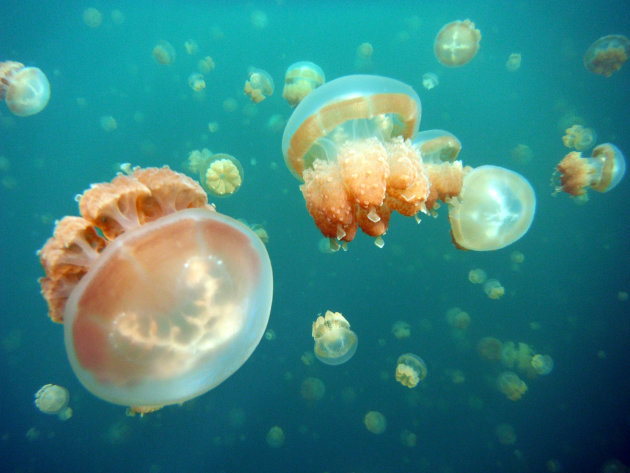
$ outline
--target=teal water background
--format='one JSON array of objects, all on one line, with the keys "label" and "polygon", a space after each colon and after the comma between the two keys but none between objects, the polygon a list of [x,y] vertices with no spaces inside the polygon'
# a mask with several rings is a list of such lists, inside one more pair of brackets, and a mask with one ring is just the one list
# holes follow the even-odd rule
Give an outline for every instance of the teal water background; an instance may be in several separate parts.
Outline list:
[{"label": "teal water background", "polygon": [[[4,472],[160,472],[183,471],[244,472],[412,472],[537,471],[597,471],[612,457],[630,464],[629,303],[617,295],[630,292],[630,186],[628,177],[609,194],[589,193],[590,200],[580,206],[564,194],[553,197],[552,171],[567,151],[561,140],[567,116],[579,116],[598,133],[598,142],[611,142],[630,154],[630,64],[608,79],[588,72],[581,63],[584,51],[595,39],[608,34],[630,34],[628,1],[550,2],[331,2],[49,2],[4,0],[0,6],[0,60],[12,59],[42,68],[53,88],[50,103],[40,115],[16,118],[0,103],[0,182],[0,463]],[[124,409],[96,399],[77,382],[65,355],[62,327],[49,321],[36,279],[44,275],[35,253],[51,234],[54,219],[78,213],[73,197],[94,182],[109,181],[124,161],[143,166],[168,165],[181,172],[190,150],[204,147],[238,157],[246,171],[243,187],[235,196],[215,201],[220,212],[265,226],[271,238],[267,246],[274,269],[274,300],[269,326],[277,338],[263,341],[247,363],[223,384],[200,398],[141,418],[125,417]],[[345,253],[323,254],[318,250],[319,233],[306,210],[298,185],[283,163],[280,133],[267,127],[272,114],[289,117],[291,110],[281,96],[284,72],[293,61],[310,60],[321,66],[329,80],[359,71],[388,76],[412,85],[424,105],[420,130],[439,128],[453,132],[464,145],[460,157],[466,165],[496,164],[526,175],[537,193],[538,205],[535,221],[526,237],[506,249],[487,253],[457,251],[451,244],[446,206],[420,223],[394,215],[382,250],[361,233]],[[504,369],[479,358],[475,345],[484,336],[527,343],[555,359],[552,374],[527,381],[529,389],[520,401],[512,402],[496,389],[496,376]],[[355,358],[340,366],[305,365],[300,358],[312,350],[311,323],[327,309],[343,312],[360,339]],[[440,65],[433,55],[433,39],[444,23],[469,17],[482,32],[481,50],[471,63],[453,70]],[[33,405],[33,394],[46,382],[68,387],[75,416],[65,422],[39,412]],[[412,391],[394,380],[395,360],[404,352],[418,353],[428,364],[428,379]],[[255,106],[241,91],[250,66],[266,69],[275,80],[275,95]],[[466,278],[472,268],[482,268],[506,287],[505,297],[494,302]],[[198,60],[208,54],[216,63],[203,94],[195,94],[186,83]],[[306,402],[300,394],[301,382],[310,375],[321,379],[327,387],[322,401]],[[455,305],[469,313],[473,322],[464,334],[455,334],[444,314]],[[170,41],[178,57],[172,66],[158,65],[150,53],[159,40]],[[377,436],[364,429],[363,416],[374,409],[387,417],[387,431]],[[355,49],[365,41],[375,47],[370,66],[357,70]],[[282,448],[269,448],[264,437],[273,424],[281,426],[287,436]],[[518,438],[513,445],[501,445],[494,430],[501,423],[512,424]],[[90,29],[82,20],[83,10],[91,5],[104,13],[102,26]],[[411,337],[396,340],[390,328],[399,319],[411,324]],[[525,143],[534,153],[528,163],[512,159],[511,149]],[[441,84],[427,92],[420,81],[424,72],[436,72]],[[509,73],[504,64],[511,52],[522,53],[522,67]],[[99,123],[104,114],[116,117],[118,129],[106,133]],[[400,436],[405,429],[418,435],[416,447],[404,447]],[[525,261],[515,270],[509,258],[514,249],[525,254]],[[198,55],[187,55],[183,44],[192,38],[200,45]],[[268,22],[261,29],[251,19],[262,11]],[[125,14],[122,25],[111,21],[113,8]],[[456,385],[449,374],[460,369],[466,381]],[[223,110],[227,98],[237,101],[236,111]],[[215,134],[207,131],[210,120],[219,123]]]}]

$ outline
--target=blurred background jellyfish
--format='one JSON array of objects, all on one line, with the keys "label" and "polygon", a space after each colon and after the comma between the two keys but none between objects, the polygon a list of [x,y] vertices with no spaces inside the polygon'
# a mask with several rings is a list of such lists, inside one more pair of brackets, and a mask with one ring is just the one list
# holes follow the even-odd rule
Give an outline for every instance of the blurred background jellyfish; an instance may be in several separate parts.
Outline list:
[{"label": "blurred background jellyfish", "polygon": [[579,196],[584,195],[589,187],[599,192],[608,192],[618,185],[625,173],[626,166],[624,154],[613,144],[607,143],[596,146],[591,157],[583,157],[581,152],[569,152],[557,166],[556,170],[560,175],[560,186],[556,187],[556,192],[563,191],[573,196]]},{"label": "blurred background jellyfish", "polygon": [[100,117],[100,125],[103,130],[107,132],[110,132],[116,130],[118,126],[118,124],[115,118],[111,115],[105,115]]},{"label": "blurred background jellyfish", "polygon": [[510,153],[513,160],[522,165],[530,163],[532,159],[534,154],[532,150],[528,145],[524,144],[517,144],[511,151]]},{"label": "blurred background jellyfish", "polygon": [[565,146],[578,151],[583,151],[590,148],[595,144],[597,136],[594,130],[583,126],[579,124],[575,124],[565,130],[565,134],[562,139]]},{"label": "blurred background jellyfish", "polygon": [[313,324],[312,331],[312,335],[315,341],[314,348],[315,356],[323,363],[330,365],[338,365],[346,362],[353,357],[356,351],[358,343],[358,339],[355,333],[350,329],[350,325],[341,313],[328,310],[324,317],[319,316]]},{"label": "blurred background jellyfish", "polygon": [[441,64],[450,67],[458,67],[466,64],[472,60],[479,50],[479,45],[481,38],[481,34],[479,30],[475,28],[475,24],[468,19],[463,21],[454,21],[443,26],[436,36],[434,47],[435,56]]},{"label": "blurred background jellyfish", "polygon": [[392,327],[391,332],[398,340],[402,339],[409,338],[411,333],[411,326],[407,322],[401,321],[396,321]]},{"label": "blurred background jellyfish", "polygon": [[355,66],[357,70],[364,71],[369,70],[372,66],[372,57],[374,50],[372,44],[368,42],[365,42],[360,44],[357,48],[355,58]]},{"label": "blurred background jellyfish", "polygon": [[57,415],[60,420],[67,420],[72,417],[72,409],[68,407],[69,399],[69,393],[66,388],[58,385],[50,384],[46,384],[39,389],[35,395],[35,405],[43,413],[48,414]]},{"label": "blurred background jellyfish", "polygon": [[505,371],[500,374],[497,381],[498,387],[501,392],[506,395],[507,398],[513,401],[516,401],[520,399],[528,389],[526,384],[516,373],[509,371]]},{"label": "blurred background jellyfish", "polygon": [[82,15],[83,21],[87,26],[91,28],[95,28],[99,27],[102,23],[102,13],[97,9],[93,7],[89,7],[84,10]]},{"label": "blurred background jellyfish", "polygon": [[164,40],[160,40],[154,48],[152,53],[154,58],[159,64],[166,65],[170,65],[175,61],[176,57],[175,49],[170,42]]},{"label": "blurred background jellyfish", "polygon": [[432,129],[419,132],[413,137],[413,144],[419,149],[422,159],[425,163],[440,164],[444,162],[454,163],[462,147],[461,143],[457,137],[448,131],[437,129]]},{"label": "blurred background jellyfish", "polygon": [[199,174],[199,178],[203,187],[207,192],[216,197],[226,197],[235,193],[240,187],[242,183],[244,175],[243,169],[239,161],[232,156],[224,153],[212,154],[210,150],[205,148],[201,150],[195,150],[190,153],[188,159],[188,164],[191,171]]},{"label": "blurred background jellyfish", "polygon": [[609,77],[615,72],[619,70],[627,60],[630,53],[630,41],[624,35],[609,35],[600,38],[590,45],[585,54],[583,60],[585,68],[593,73]]},{"label": "blurred background jellyfish", "polygon": [[311,92],[325,82],[325,75],[322,69],[317,65],[309,61],[301,61],[290,65],[285,74],[285,83],[282,95],[284,99],[288,102],[291,107],[295,107],[299,103]]},{"label": "blurred background jellyfish", "polygon": [[484,287],[484,291],[489,298],[494,300],[498,300],[504,295],[505,291],[504,287],[501,284],[497,279],[490,279],[485,282]]},{"label": "blurred background jellyfish", "polygon": [[277,448],[281,447],[284,443],[285,439],[285,435],[283,429],[277,425],[270,428],[266,436],[266,440],[269,446],[273,448]]},{"label": "blurred background jellyfish", "polygon": [[425,89],[430,90],[439,85],[439,80],[437,75],[431,72],[428,72],[422,75],[422,84]]},{"label": "blurred background jellyfish", "polygon": [[409,388],[413,388],[417,386],[419,382],[425,379],[427,374],[427,368],[425,362],[418,356],[412,353],[407,353],[402,355],[398,359],[395,374],[396,380],[401,384]]},{"label": "blurred background jellyfish", "polygon": [[199,92],[205,89],[206,83],[204,77],[201,73],[191,73],[188,78],[188,84],[191,89],[196,92]]},{"label": "blurred background jellyfish", "polygon": [[326,391],[325,384],[321,379],[314,377],[308,377],[302,382],[301,387],[301,394],[302,398],[308,401],[318,401],[322,399]]},{"label": "blurred background jellyfish", "polygon": [[386,429],[387,424],[386,419],[384,415],[378,411],[368,411],[364,417],[364,424],[368,431],[374,434],[382,434]]},{"label": "blurred background jellyfish", "polygon": [[167,168],[132,168],[127,164],[111,182],[94,184],[77,198],[81,217],[67,216],[57,222],[53,235],[38,253],[46,275],[39,281],[52,321],[63,323],[66,349],[72,367],[80,382],[97,397],[112,403],[131,407],[131,412],[148,413],[168,404],[179,404],[202,394],[220,384],[242,366],[258,345],[266,329],[271,307],[273,282],[271,266],[265,246],[247,226],[214,210],[201,186],[192,179]]},{"label": "blurred background jellyfish", "polygon": [[516,442],[517,438],[515,431],[512,425],[505,423],[498,424],[495,429],[495,432],[498,442],[504,445],[512,445]]},{"label": "blurred background jellyfish", "polygon": [[477,268],[469,271],[468,278],[471,283],[476,284],[482,284],[486,281],[487,277],[486,273],[483,269]]},{"label": "blurred background jellyfish", "polygon": [[199,71],[203,74],[208,74],[215,69],[215,63],[212,57],[208,56],[205,56],[205,57],[199,60],[197,64],[197,67]]},{"label": "blurred background jellyfish", "polygon": [[189,39],[185,41],[184,46],[186,51],[188,55],[194,55],[198,53],[199,47],[197,42],[193,39]]},{"label": "blurred background jellyfish", "polygon": [[503,348],[503,343],[497,338],[488,336],[483,338],[478,342],[477,346],[477,350],[481,358],[488,361],[497,361],[501,360]]},{"label": "blurred background jellyfish", "polygon": [[21,116],[28,116],[36,114],[42,111],[48,103],[50,96],[50,85],[46,76],[39,68],[33,67],[26,67],[20,63],[12,61],[0,62],[0,100],[5,100],[7,106],[14,115]]},{"label": "blurred background jellyfish", "polygon": [[536,373],[540,375],[548,375],[553,370],[554,364],[553,360],[550,355],[536,354],[531,358],[531,365]]},{"label": "blurred background jellyfish", "polygon": [[520,53],[511,53],[508,58],[506,62],[506,69],[511,72],[513,72],[519,69],[521,65],[521,62],[522,58]]},{"label": "blurred background jellyfish", "polygon": [[534,218],[536,206],[536,198],[533,189],[527,180],[518,173],[500,167],[485,165],[474,169],[465,175],[461,192],[458,197],[449,203],[449,218],[454,242],[460,247],[471,250],[482,251],[496,250],[509,245],[520,239],[528,230]]},{"label": "blurred background jellyfish", "polygon": [[259,103],[266,99],[267,97],[272,95],[274,91],[274,83],[272,78],[269,73],[261,69],[254,68],[250,71],[248,79],[245,83],[244,87],[244,91],[254,103]]},{"label": "blurred background jellyfish", "polygon": [[467,330],[471,322],[471,318],[469,314],[458,307],[453,307],[447,311],[446,316],[447,323],[452,327],[457,330],[463,331]]}]

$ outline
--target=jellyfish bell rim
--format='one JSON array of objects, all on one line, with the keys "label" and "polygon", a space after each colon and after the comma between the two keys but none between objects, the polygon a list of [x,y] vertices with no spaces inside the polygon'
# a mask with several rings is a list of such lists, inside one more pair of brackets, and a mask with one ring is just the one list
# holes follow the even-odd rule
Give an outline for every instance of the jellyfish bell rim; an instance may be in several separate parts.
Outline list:
[{"label": "jellyfish bell rim", "polygon": [[615,145],[611,143],[603,143],[594,148],[592,154],[594,159],[600,159],[603,155],[604,161],[601,167],[601,178],[598,182],[591,185],[592,188],[600,192],[607,192],[615,188],[624,177],[626,170],[626,166],[625,157],[619,148]]},{"label": "jellyfish bell rim", "polygon": [[[45,73],[39,67],[23,67],[13,74],[7,87],[5,99],[7,106],[12,113],[17,116],[24,117],[31,116],[40,113],[49,103],[51,92],[50,83]],[[24,108],[25,103],[24,100],[14,100],[13,95],[26,87],[32,91],[31,98],[26,105],[29,105]],[[21,75],[35,75],[28,79],[28,85],[22,85],[20,86],[14,85]],[[38,91],[33,89],[33,85],[37,85]],[[34,102],[32,97],[36,97],[38,100]]]},{"label": "jellyfish bell rim", "polygon": [[[403,136],[409,139],[418,132],[422,110],[420,98],[415,90],[407,84],[396,79],[383,76],[356,74],[341,77],[325,83],[308,94],[294,109],[285,126],[282,142],[282,150],[286,166],[297,179],[302,181],[302,170],[306,167],[302,161],[304,156],[316,141],[330,132],[340,125],[355,118],[331,120],[324,124],[319,120],[315,120],[323,109],[330,107],[341,107],[359,99],[370,100],[374,97],[385,95],[406,95],[415,105],[415,109],[410,111],[410,115],[405,122],[406,126]],[[310,134],[308,146],[303,146],[303,151],[293,151],[293,138],[300,131]],[[374,104],[370,102],[369,112],[368,116],[358,118],[370,119],[380,114],[397,113],[401,104],[397,102],[395,106],[389,105],[386,110],[371,110]],[[357,101],[355,111],[360,107]]]}]

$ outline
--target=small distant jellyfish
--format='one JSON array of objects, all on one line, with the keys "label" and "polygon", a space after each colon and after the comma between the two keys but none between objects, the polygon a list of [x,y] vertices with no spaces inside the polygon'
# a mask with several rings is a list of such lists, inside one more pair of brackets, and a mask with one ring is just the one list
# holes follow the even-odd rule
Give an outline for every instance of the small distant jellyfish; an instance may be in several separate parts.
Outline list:
[{"label": "small distant jellyfish", "polygon": [[46,384],[39,389],[35,395],[35,405],[40,411],[46,414],[57,415],[62,420],[68,420],[72,415],[72,409],[68,407],[69,397],[69,393],[66,388],[58,385],[50,384]]},{"label": "small distant jellyfish", "polygon": [[353,357],[356,351],[358,343],[358,339],[356,335],[350,328],[349,322],[345,319],[341,313],[328,310],[324,316],[319,316],[313,324],[312,331],[312,335],[315,341],[314,346],[314,351],[315,355],[322,363],[330,365],[338,365],[346,362]]},{"label": "small distant jellyfish", "polygon": [[470,325],[471,321],[470,315],[466,312],[457,307],[454,307],[447,312],[446,317],[448,324],[457,330],[466,331]]},{"label": "small distant jellyfish", "polygon": [[192,39],[188,39],[184,44],[186,52],[190,55],[196,55],[199,49],[198,43],[194,40]]},{"label": "small distant jellyfish", "polygon": [[436,74],[435,74],[431,72],[428,72],[422,75],[422,84],[425,89],[430,90],[439,85],[439,80]]},{"label": "small distant jellyfish", "polygon": [[513,401],[517,401],[524,395],[528,388],[526,384],[516,373],[509,371],[505,371],[499,375],[497,383],[500,391],[509,399]]},{"label": "small distant jellyfish", "polygon": [[484,291],[489,298],[494,300],[498,300],[503,296],[505,292],[504,288],[498,280],[494,279],[489,279],[484,285]]},{"label": "small distant jellyfish", "polygon": [[102,14],[97,8],[89,7],[83,11],[83,20],[86,25],[91,28],[96,28],[100,26],[102,22]]},{"label": "small distant jellyfish", "polygon": [[104,131],[109,132],[116,130],[118,125],[116,120],[113,116],[109,115],[105,115],[100,118],[100,123],[101,127]]},{"label": "small distant jellyfish", "polygon": [[8,108],[15,115],[23,117],[34,115],[42,111],[48,103],[50,96],[50,84],[46,76],[39,68],[33,67],[25,67],[22,63],[11,61],[0,62],[0,100],[5,100]]},{"label": "small distant jellyfish", "polygon": [[301,394],[302,398],[308,401],[318,401],[322,399],[324,395],[326,390],[324,382],[320,379],[315,377],[308,377],[302,382],[301,387]]},{"label": "small distant jellyfish", "polygon": [[506,423],[498,424],[495,429],[495,433],[499,442],[504,445],[512,445],[516,442],[517,438],[515,431],[512,425]]},{"label": "small distant jellyfish", "polygon": [[417,435],[414,433],[406,429],[401,432],[401,436],[400,436],[403,446],[411,448],[415,447],[417,443]]},{"label": "small distant jellyfish", "polygon": [[215,121],[210,121],[212,122],[208,122],[208,131],[211,133],[216,133],[219,129],[219,123]]},{"label": "small distant jellyfish", "polygon": [[198,92],[204,90],[206,86],[206,83],[204,77],[201,73],[192,73],[188,78],[188,84],[193,91]]},{"label": "small distant jellyfish", "polygon": [[506,62],[506,69],[511,72],[513,72],[519,69],[521,65],[521,62],[522,58],[520,53],[511,53],[508,58]]},{"label": "small distant jellyfish", "polygon": [[276,339],[276,334],[274,330],[273,329],[269,329],[265,331],[264,336],[265,340],[270,341],[272,341]]},{"label": "small distant jellyfish", "polygon": [[477,349],[480,357],[488,361],[497,361],[501,360],[503,348],[503,343],[495,337],[484,337],[478,342]]},{"label": "small distant jellyfish", "polygon": [[513,160],[520,164],[528,164],[532,159],[534,154],[532,150],[528,145],[524,144],[517,144],[511,151],[510,153]]},{"label": "small distant jellyfish", "polygon": [[395,374],[396,380],[401,384],[409,388],[413,388],[417,386],[419,382],[425,379],[427,374],[427,368],[425,362],[417,355],[410,353],[402,354],[398,359]]},{"label": "small distant jellyfish", "polygon": [[469,271],[468,278],[471,283],[476,284],[482,284],[486,281],[487,277],[486,273],[483,269],[477,268]]},{"label": "small distant jellyfish", "polygon": [[160,64],[165,65],[169,65],[173,63],[176,59],[176,55],[174,47],[169,42],[164,40],[160,40],[154,48],[152,53],[155,60]]},{"label": "small distant jellyfish", "polygon": [[481,38],[481,34],[479,30],[475,28],[475,24],[468,19],[463,21],[456,21],[446,24],[438,33],[435,40],[434,49],[435,55],[439,62],[444,65],[450,67],[458,67],[466,64],[472,60],[479,50],[479,45]]},{"label": "small distant jellyfish", "polygon": [[255,10],[251,13],[250,18],[251,24],[256,28],[260,29],[264,29],[268,24],[268,19],[267,15],[264,11],[260,10]]},{"label": "small distant jellyfish", "polygon": [[199,60],[197,64],[198,69],[201,73],[205,74],[209,74],[211,71],[215,69],[215,63],[212,57],[208,56],[203,57],[205,58]]},{"label": "small distant jellyfish", "polygon": [[600,38],[590,45],[585,54],[583,59],[586,69],[593,73],[609,77],[615,72],[619,70],[627,60],[630,53],[630,41],[624,35],[609,35]]},{"label": "small distant jellyfish", "polygon": [[266,436],[266,440],[269,446],[273,448],[277,448],[281,447],[284,443],[285,439],[285,435],[281,427],[276,425],[271,428],[268,432]]},{"label": "small distant jellyfish", "polygon": [[523,263],[525,259],[525,255],[521,252],[517,250],[515,250],[510,254],[510,258],[511,262],[515,265],[518,265]]},{"label": "small distant jellyfish", "polygon": [[288,102],[291,107],[295,107],[299,103],[311,92],[325,82],[325,75],[321,67],[309,61],[300,61],[289,66],[285,75],[285,83],[282,96]]},{"label": "small distant jellyfish", "polygon": [[583,151],[592,147],[596,143],[597,136],[594,130],[590,128],[587,128],[579,124],[576,124],[565,130],[565,134],[562,139],[565,146],[578,151]]},{"label": "small distant jellyfish", "polygon": [[548,375],[553,370],[554,364],[553,359],[548,355],[537,354],[532,357],[530,362],[532,367],[537,374],[542,375]]},{"label": "small distant jellyfish", "polygon": [[355,65],[356,69],[363,71],[368,70],[372,68],[372,57],[374,50],[372,44],[368,42],[365,42],[360,44],[357,48],[355,58]]},{"label": "small distant jellyfish", "polygon": [[411,326],[407,322],[401,321],[396,321],[393,325],[391,331],[394,336],[398,339],[402,339],[410,337],[411,331]]},{"label": "small distant jellyfish", "polygon": [[244,91],[254,103],[259,103],[266,99],[267,97],[272,95],[274,91],[274,85],[273,80],[269,73],[263,70],[254,68],[249,74],[249,77],[244,86]]},{"label": "small distant jellyfish", "polygon": [[205,147],[202,151],[196,150],[191,152],[188,159],[189,167],[192,171],[198,173],[200,177],[200,181],[205,190],[216,197],[226,197],[235,193],[240,187],[242,183],[244,173],[240,162],[235,158],[230,155],[222,153],[218,154],[213,154]]},{"label": "small distant jellyfish", "polygon": [[267,124],[267,128],[274,133],[280,133],[283,131],[286,124],[286,120],[283,115],[279,114],[274,114],[269,117]]},{"label": "small distant jellyfish", "polygon": [[125,20],[125,16],[123,12],[121,10],[115,9],[113,11],[112,9],[110,16],[114,24],[119,25],[123,24]]},{"label": "small distant jellyfish", "polygon": [[374,434],[382,434],[386,429],[387,424],[385,416],[381,413],[377,411],[369,411],[364,417],[364,424],[368,431]]},{"label": "small distant jellyfish", "polygon": [[264,227],[260,224],[252,224],[250,227],[252,230],[265,245],[269,242],[269,237],[268,233]]}]

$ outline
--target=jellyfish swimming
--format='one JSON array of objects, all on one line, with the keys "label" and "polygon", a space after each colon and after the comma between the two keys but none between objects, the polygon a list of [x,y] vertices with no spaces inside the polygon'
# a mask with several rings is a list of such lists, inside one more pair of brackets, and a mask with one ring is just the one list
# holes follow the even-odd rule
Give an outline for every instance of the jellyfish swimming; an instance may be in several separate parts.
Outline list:
[{"label": "jellyfish swimming", "polygon": [[630,53],[630,41],[626,36],[614,34],[616,35],[608,35],[600,38],[590,45],[585,54],[583,60],[586,69],[594,73],[605,77],[609,77],[615,72],[619,70],[627,60]]},{"label": "jellyfish swimming", "polygon": [[155,60],[160,64],[165,65],[169,65],[175,62],[176,57],[176,53],[174,48],[170,42],[164,40],[160,40],[153,49],[152,53]]},{"label": "jellyfish swimming", "polygon": [[504,287],[501,284],[497,279],[490,279],[485,282],[484,287],[484,291],[489,298],[494,300],[498,300],[504,295],[505,291]]},{"label": "jellyfish swimming", "polygon": [[321,67],[309,61],[301,61],[290,65],[285,74],[285,83],[282,95],[284,99],[288,102],[291,107],[295,107],[299,103],[311,92],[325,82],[325,75]]},{"label": "jellyfish swimming", "polygon": [[428,72],[422,75],[422,84],[425,89],[430,90],[439,85],[439,80],[437,75],[431,72]]},{"label": "jellyfish swimming", "polygon": [[605,143],[594,148],[591,157],[583,157],[581,152],[569,152],[557,166],[556,170],[560,175],[560,186],[556,187],[556,192],[563,191],[573,196],[580,196],[586,194],[587,189],[591,188],[599,192],[608,192],[617,186],[625,174],[626,166],[624,154],[613,144]]},{"label": "jellyfish swimming", "polygon": [[463,21],[454,21],[443,26],[436,36],[434,47],[435,56],[441,64],[450,67],[458,67],[466,64],[472,60],[479,50],[479,44],[481,40],[481,32],[476,28],[474,23],[468,19]]},{"label": "jellyfish swimming", "polygon": [[68,407],[69,399],[69,392],[65,387],[53,384],[46,384],[39,389],[35,395],[35,405],[42,413],[56,415],[58,416],[60,420],[68,420],[72,415],[72,409]]},{"label": "jellyfish swimming", "polygon": [[244,91],[254,103],[259,103],[266,99],[266,98],[274,93],[274,83],[272,78],[269,73],[261,69],[254,68],[250,71],[248,79],[245,83],[244,87]]},{"label": "jellyfish swimming", "polygon": [[535,354],[530,361],[532,367],[537,374],[542,375],[546,375],[550,374],[554,366],[554,362],[551,356],[547,355],[539,354]]},{"label": "jellyfish swimming", "polygon": [[509,399],[513,401],[517,401],[524,395],[528,388],[526,384],[516,373],[509,371],[505,371],[500,374],[497,381],[498,389]]},{"label": "jellyfish swimming", "polygon": [[374,434],[382,434],[386,429],[387,424],[386,419],[384,415],[378,411],[369,411],[364,417],[364,424],[367,430]]},{"label": "jellyfish swimming", "polygon": [[419,132],[413,138],[413,144],[419,149],[423,162],[428,163],[439,164],[445,162],[454,162],[462,148],[461,143],[457,137],[448,131],[437,129],[432,129]]},{"label": "jellyfish swimming", "polygon": [[204,76],[200,73],[191,73],[188,78],[188,84],[191,89],[196,92],[200,92],[206,88],[206,84]]},{"label": "jellyfish swimming", "polygon": [[449,219],[455,244],[462,248],[479,251],[495,250],[508,246],[521,238],[528,230],[533,220],[536,207],[536,198],[533,189],[527,180],[518,173],[496,166],[485,165],[474,169],[465,175],[461,193],[449,203]]},{"label": "jellyfish swimming", "polygon": [[521,65],[522,57],[520,53],[511,53],[508,58],[506,62],[506,69],[511,72],[513,72],[519,69]]},{"label": "jellyfish swimming", "polygon": [[81,217],[68,216],[57,222],[53,235],[38,253],[46,274],[40,282],[51,320],[63,323],[66,351],[72,367],[80,382],[96,396],[112,403],[131,407],[133,411],[145,413],[170,404],[181,403],[198,396],[217,386],[237,370],[251,355],[265,333],[272,301],[272,269],[264,244],[247,226],[214,210],[201,186],[192,179],[167,168],[132,168],[126,164],[122,173],[109,183],[94,184],[78,198]]},{"label": "jellyfish swimming", "polygon": [[417,386],[420,381],[424,380],[427,374],[427,368],[425,362],[418,356],[412,353],[407,353],[402,355],[398,359],[395,374],[396,380],[401,384],[409,388],[413,388]]},{"label": "jellyfish swimming", "polygon": [[230,155],[225,153],[213,154],[209,149],[193,150],[189,155],[188,164],[191,171],[199,174],[199,179],[203,187],[207,192],[216,197],[226,197],[235,193],[240,187],[243,181],[244,173],[241,163],[237,159]]},{"label": "jellyfish swimming", "polygon": [[594,130],[578,124],[575,124],[565,130],[565,134],[562,139],[565,146],[579,151],[583,151],[593,146],[596,142],[597,136]]},{"label": "jellyfish swimming", "polygon": [[281,447],[284,443],[285,439],[285,435],[283,429],[277,425],[270,428],[266,436],[266,440],[269,446],[273,448],[277,448]]},{"label": "jellyfish swimming", "polygon": [[15,115],[24,117],[33,115],[42,111],[48,103],[50,98],[50,84],[45,74],[38,67],[25,67],[22,63],[11,61],[0,62],[0,100],[4,100],[10,111]]},{"label": "jellyfish swimming", "polygon": [[354,332],[350,329],[350,325],[341,313],[328,310],[324,316],[319,316],[313,324],[312,329],[312,335],[315,341],[314,350],[315,356],[323,363],[330,365],[338,365],[346,362],[354,356],[358,345],[358,338]]}]

